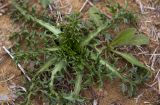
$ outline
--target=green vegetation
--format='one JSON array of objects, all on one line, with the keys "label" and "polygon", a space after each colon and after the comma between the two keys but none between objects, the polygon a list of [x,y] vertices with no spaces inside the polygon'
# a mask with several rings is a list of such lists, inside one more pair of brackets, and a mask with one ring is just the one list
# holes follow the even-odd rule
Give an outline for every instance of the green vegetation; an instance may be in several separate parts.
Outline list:
[{"label": "green vegetation", "polygon": [[[17,9],[16,13],[18,13],[15,18],[24,17],[25,22],[23,23],[20,31],[15,33],[12,38],[17,41],[17,43],[14,48],[16,60],[18,62],[22,62],[27,65],[34,65],[31,67],[27,66],[26,68],[32,80],[31,82],[26,82],[27,93],[20,93],[24,94],[23,99],[26,100],[21,102],[26,105],[31,105],[33,99],[38,97],[44,102],[49,103],[49,105],[77,105],[77,103],[82,103],[88,100],[80,94],[82,91],[95,84],[102,88],[104,81],[108,79],[112,80],[119,79],[122,81],[122,91],[126,94],[128,91],[129,96],[135,95],[137,85],[141,84],[146,81],[150,74],[149,70],[131,54],[125,53],[117,49],[125,45],[130,46],[149,44],[149,39],[143,35],[139,34],[135,28],[128,28],[121,32],[114,38],[109,34],[109,30],[113,29],[119,20],[124,18],[128,20],[128,12],[125,11],[125,14],[121,14],[119,19],[119,13],[116,13],[112,10],[115,14],[113,18],[111,19],[106,18],[104,14],[94,7],[90,8],[89,13],[90,20],[85,22],[81,19],[79,14],[73,14],[66,17],[63,23],[58,24],[60,25],[52,24],[55,21],[47,22],[37,18],[35,14],[30,14],[22,7],[17,3],[13,2],[13,6]],[[116,65],[116,62],[124,58],[125,64],[125,68],[122,68]],[[129,16],[133,16],[130,13]]]}]

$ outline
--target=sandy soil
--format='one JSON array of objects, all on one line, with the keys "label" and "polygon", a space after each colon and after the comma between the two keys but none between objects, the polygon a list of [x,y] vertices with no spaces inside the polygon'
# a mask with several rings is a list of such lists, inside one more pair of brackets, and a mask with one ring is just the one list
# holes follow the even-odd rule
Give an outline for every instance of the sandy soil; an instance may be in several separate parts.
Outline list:
[{"label": "sandy soil", "polygon": [[0,55],[2,55],[4,51],[2,48],[2,46],[10,47],[12,44],[9,40],[9,36],[10,36],[14,29],[11,21],[9,17],[7,16],[0,16],[0,25],[1,23],[0,28]]},{"label": "sandy soil", "polygon": [[[17,28],[15,24],[14,26],[13,23],[9,17],[10,16],[5,15],[1,16],[0,17],[0,103],[3,96],[4,99],[6,97],[11,98],[12,92],[10,88],[11,85],[16,84],[20,84],[21,76],[22,78],[20,70],[17,69],[16,65],[6,53],[2,47],[3,46],[7,47],[7,48],[11,47],[13,43],[9,40],[9,38],[14,31],[18,29],[15,28]],[[10,102],[10,99],[9,100]]]}]

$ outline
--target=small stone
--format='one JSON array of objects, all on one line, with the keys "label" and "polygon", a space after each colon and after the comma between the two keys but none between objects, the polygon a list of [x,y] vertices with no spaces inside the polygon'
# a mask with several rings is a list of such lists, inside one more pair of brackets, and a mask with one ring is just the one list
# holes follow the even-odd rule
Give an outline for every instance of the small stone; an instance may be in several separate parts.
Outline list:
[{"label": "small stone", "polygon": [[2,9],[1,8],[0,13],[5,13],[5,11],[6,10]]}]

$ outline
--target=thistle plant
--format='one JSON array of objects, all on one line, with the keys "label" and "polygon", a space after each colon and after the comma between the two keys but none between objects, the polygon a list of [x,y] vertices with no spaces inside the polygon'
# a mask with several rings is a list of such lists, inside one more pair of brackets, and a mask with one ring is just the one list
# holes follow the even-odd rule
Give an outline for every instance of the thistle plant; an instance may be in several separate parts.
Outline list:
[{"label": "thistle plant", "polygon": [[[148,44],[150,42],[146,36],[138,34],[137,30],[134,28],[130,28],[126,29],[116,36],[117,37],[107,41],[102,42],[100,37],[104,37],[109,29],[114,25],[114,20],[110,20],[104,17],[102,13],[100,13],[98,9],[94,7],[89,9],[90,22],[92,25],[90,26],[81,19],[78,14],[73,14],[66,17],[65,22],[54,26],[50,23],[46,22],[31,15],[19,5],[14,2],[12,4],[25,19],[33,22],[31,23],[35,25],[30,25],[24,24],[22,30],[14,35],[13,39],[18,40],[14,50],[17,63],[18,62],[23,62],[28,65],[35,65],[31,68],[28,68],[28,73],[29,71],[32,78],[32,82],[26,83],[27,87],[27,92],[24,96],[24,100],[26,100],[22,102],[26,105],[31,105],[34,98],[38,96],[45,102],[51,105],[74,105],[77,103],[82,103],[86,100],[81,94],[82,91],[93,84],[96,84],[102,87],[105,80],[109,78],[116,78],[121,80],[123,84],[123,91],[125,86],[128,86],[128,91],[130,96],[134,95],[134,91],[138,84],[143,83],[150,75],[149,69],[136,59],[133,55],[126,53],[120,52],[117,48],[121,46],[128,45],[132,46]],[[114,64],[110,63],[110,57],[104,58],[103,56],[104,52],[108,52],[110,56],[111,55],[116,55],[115,58],[118,56],[126,60],[127,68],[135,68],[134,72],[128,72],[128,76],[124,75],[127,73],[126,71],[122,72],[118,66],[117,68]],[[20,43],[23,41],[22,46]]]}]

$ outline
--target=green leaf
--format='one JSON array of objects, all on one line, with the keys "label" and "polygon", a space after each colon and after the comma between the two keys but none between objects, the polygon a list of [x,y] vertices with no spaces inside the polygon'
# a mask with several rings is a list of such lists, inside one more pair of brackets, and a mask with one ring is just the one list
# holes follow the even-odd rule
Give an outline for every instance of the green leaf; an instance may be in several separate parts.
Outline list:
[{"label": "green leaf", "polygon": [[[110,63],[105,60],[101,58],[98,59],[100,59],[100,63],[105,66],[114,74],[121,79],[125,81],[128,81],[124,78],[123,77],[120,73],[119,73],[117,69],[110,64]],[[96,54],[92,53],[91,52],[91,57],[93,60],[97,60],[97,58]]]},{"label": "green leaf", "polygon": [[43,7],[45,8],[50,4],[52,0],[39,0]]},{"label": "green leaf", "polygon": [[149,44],[149,38],[142,34],[141,35],[137,35],[132,39],[130,40],[128,44],[131,45],[142,45]]},{"label": "green leaf", "polygon": [[53,85],[55,77],[55,76],[58,72],[62,70],[62,68],[66,67],[65,66],[65,62],[64,61],[60,61],[62,62],[57,63],[52,71],[51,79],[49,80],[51,80],[49,84],[50,89],[51,93],[56,95],[58,97],[57,93],[54,91]]},{"label": "green leaf", "polygon": [[58,36],[61,32],[59,29],[52,25],[42,20],[38,19],[37,18],[32,16],[33,15],[28,14],[27,11],[26,11],[19,6],[18,4],[13,1],[12,3],[14,6],[26,19],[31,20],[34,22],[38,23],[38,24],[52,32],[54,35]]},{"label": "green leaf", "polygon": [[89,16],[90,20],[94,22],[96,25],[98,27],[104,24],[102,20],[102,17],[100,15],[100,11],[95,7],[91,7],[88,12],[89,12]]},{"label": "green leaf", "polygon": [[79,95],[81,88],[82,78],[82,74],[79,72],[77,72],[76,83],[75,81],[75,86],[74,90],[73,95],[77,97]]},{"label": "green leaf", "polygon": [[131,41],[131,40],[136,32],[136,29],[134,28],[129,28],[125,30],[120,33],[117,37],[117,38],[114,39],[110,44],[110,46],[115,47],[119,46],[124,45],[130,41]]},{"label": "green leaf", "polygon": [[57,51],[61,49],[58,47],[53,47],[51,48],[45,48],[46,51],[54,51],[52,52]]},{"label": "green leaf", "polygon": [[[64,95],[63,97],[68,100],[72,101],[76,101],[78,96],[79,96],[79,94],[81,90],[82,79],[83,75],[79,72],[75,73],[77,74],[74,88],[74,91],[72,92],[68,95]],[[80,101],[80,100],[79,99],[79,101]]]},{"label": "green leaf", "polygon": [[124,53],[117,51],[114,50],[113,52],[122,57],[126,60],[133,65],[143,68],[147,69],[145,65],[144,67],[144,64],[137,60],[134,56],[130,54]]},{"label": "green leaf", "polygon": [[136,31],[136,29],[134,28],[129,28],[125,30],[120,33],[117,38],[116,38],[111,42],[110,46],[115,47],[125,45],[142,45],[150,43],[149,42],[149,38],[144,35],[140,34],[142,35],[135,35]]},{"label": "green leaf", "polygon": [[38,75],[43,72],[47,69],[48,69],[48,67],[52,65],[55,61],[57,59],[53,58],[49,60],[44,64],[43,65],[38,72],[37,71],[33,78],[34,81]]},{"label": "green leaf", "polygon": [[127,90],[127,86],[123,83],[121,85],[121,89],[123,93],[124,94]]},{"label": "green leaf", "polygon": [[89,42],[97,36],[98,36],[100,32],[101,32],[105,29],[111,25],[106,24],[101,26],[97,29],[97,30],[89,34],[86,38],[82,40],[80,45],[82,46],[80,47],[83,47],[89,44]]}]

